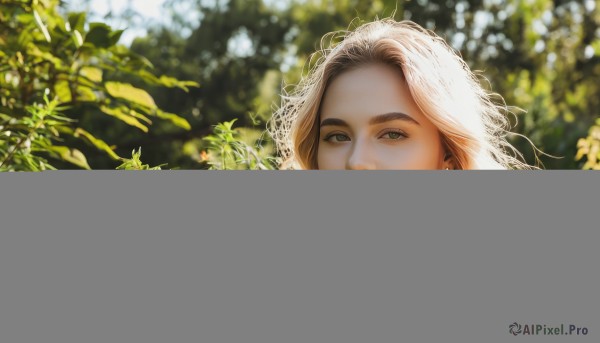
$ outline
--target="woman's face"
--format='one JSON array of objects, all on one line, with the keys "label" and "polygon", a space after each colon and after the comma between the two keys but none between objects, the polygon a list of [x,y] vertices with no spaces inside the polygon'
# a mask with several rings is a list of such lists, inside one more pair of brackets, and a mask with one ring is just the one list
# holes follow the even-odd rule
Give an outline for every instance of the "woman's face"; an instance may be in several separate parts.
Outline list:
[{"label": "woman's face", "polygon": [[400,71],[382,64],[373,64],[342,73],[332,81],[325,93],[321,107],[319,143],[317,155],[318,159],[318,168],[322,170],[337,169],[373,170],[444,169],[448,167],[444,159],[445,154],[438,129],[423,115],[412,98]]}]

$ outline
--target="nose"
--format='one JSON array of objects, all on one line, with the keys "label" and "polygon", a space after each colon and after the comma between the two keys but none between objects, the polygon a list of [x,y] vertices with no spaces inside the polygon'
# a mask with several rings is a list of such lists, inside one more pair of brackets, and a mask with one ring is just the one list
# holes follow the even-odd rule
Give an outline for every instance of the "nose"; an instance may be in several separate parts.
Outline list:
[{"label": "nose", "polygon": [[346,167],[347,170],[375,170],[376,168],[373,158],[371,153],[366,145],[359,142],[357,142],[352,146],[352,150],[351,150],[347,160]]}]

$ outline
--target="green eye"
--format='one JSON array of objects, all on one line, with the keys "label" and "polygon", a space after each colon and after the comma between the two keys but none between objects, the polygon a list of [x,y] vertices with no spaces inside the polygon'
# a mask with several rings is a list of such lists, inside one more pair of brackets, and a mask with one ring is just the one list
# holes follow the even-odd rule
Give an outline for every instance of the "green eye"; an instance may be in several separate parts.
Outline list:
[{"label": "green eye", "polygon": [[385,132],[381,137],[385,139],[387,135],[387,139],[396,140],[397,140],[408,137],[407,136],[407,135],[401,132],[395,131]]},{"label": "green eye", "polygon": [[349,137],[343,134],[331,134],[325,138],[325,141],[332,142],[339,142],[348,141],[350,140]]}]

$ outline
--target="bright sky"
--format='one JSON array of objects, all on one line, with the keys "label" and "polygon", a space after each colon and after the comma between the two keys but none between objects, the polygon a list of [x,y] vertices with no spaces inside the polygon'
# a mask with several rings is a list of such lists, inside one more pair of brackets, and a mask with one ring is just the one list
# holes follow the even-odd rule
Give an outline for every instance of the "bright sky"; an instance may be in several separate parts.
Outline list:
[{"label": "bright sky", "polygon": [[[161,6],[165,0],[132,0],[132,5],[134,9],[140,13],[145,17],[156,19],[160,19],[161,15]],[[121,12],[126,6],[127,1],[119,0],[93,0],[91,2],[92,10],[99,13],[107,13],[111,8],[117,12]],[[73,3],[77,3],[79,1],[72,0]]]},{"label": "bright sky", "polygon": [[[88,19],[106,22],[117,29],[125,29],[127,24],[122,21],[116,20],[107,20],[103,18],[111,9],[115,15],[121,14],[130,2],[134,11],[140,14],[143,19],[139,26],[155,23],[168,23],[170,19],[169,14],[162,6],[165,0],[91,0],[89,6],[85,6],[85,1],[81,0],[66,0],[68,6],[71,11],[87,11],[96,14],[96,16],[92,16]],[[120,41],[121,44],[129,45],[134,38],[146,35],[146,30],[142,27],[130,27],[124,33]],[[266,5],[274,5],[280,8],[284,8],[289,1],[281,0],[265,0]],[[177,9],[181,12],[181,8],[185,8],[192,2],[186,1],[181,1],[176,5],[182,7]],[[193,14],[188,11],[192,18],[190,19],[193,23]],[[134,23],[139,24],[139,18]]]},{"label": "bright sky", "polygon": [[[102,18],[112,9],[114,15],[122,13],[127,6],[128,1],[131,1],[133,9],[141,15],[144,19],[144,24],[149,24],[153,22],[163,23],[168,21],[169,18],[165,17],[162,5],[165,0],[91,0],[88,8],[82,0],[66,0],[71,11],[89,11],[98,15],[90,17],[91,20],[99,20],[106,21]],[[128,28],[123,35],[120,42],[127,45],[136,37],[145,35],[145,28]],[[108,20],[108,23],[116,28],[125,29],[125,25],[122,21],[116,20]]]}]

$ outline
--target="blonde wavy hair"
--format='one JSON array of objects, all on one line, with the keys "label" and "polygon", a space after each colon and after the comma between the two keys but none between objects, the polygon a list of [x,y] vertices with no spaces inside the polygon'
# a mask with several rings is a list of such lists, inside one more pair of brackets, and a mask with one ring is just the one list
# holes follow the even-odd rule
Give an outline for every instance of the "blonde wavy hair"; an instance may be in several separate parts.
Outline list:
[{"label": "blonde wavy hair", "polygon": [[[506,139],[510,124],[504,113],[511,113],[501,97],[482,88],[476,76],[462,59],[442,38],[411,21],[398,22],[388,18],[364,24],[353,31],[343,31],[330,33],[321,39],[321,50],[311,56],[311,62],[316,56],[320,56],[306,78],[302,79],[293,92],[282,94],[282,104],[275,112],[270,121],[268,130],[274,140],[281,159],[280,169],[318,169],[317,160],[320,109],[325,91],[332,80],[343,72],[369,64],[381,63],[398,68],[407,82],[409,90],[419,109],[438,129],[446,149],[452,156],[454,169],[532,169],[521,160],[522,156]],[[341,43],[331,43],[340,38]],[[494,99],[499,99],[500,104],[495,104]],[[329,47],[324,46],[329,39]]]}]

